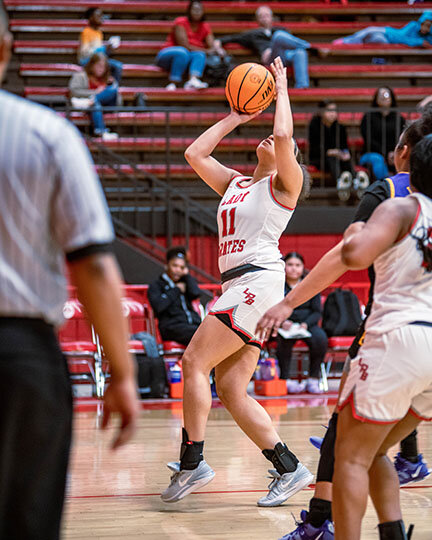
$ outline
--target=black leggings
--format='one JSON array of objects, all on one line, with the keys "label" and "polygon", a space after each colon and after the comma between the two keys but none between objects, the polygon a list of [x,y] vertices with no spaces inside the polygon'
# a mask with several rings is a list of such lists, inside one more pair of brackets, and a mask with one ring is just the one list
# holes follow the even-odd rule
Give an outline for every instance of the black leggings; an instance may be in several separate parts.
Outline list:
[{"label": "black leggings", "polygon": [[[327,335],[321,327],[315,325],[307,329],[312,334],[310,338],[301,339],[305,342],[309,349],[310,362],[309,369],[309,376],[313,378],[319,378],[320,374],[320,365],[324,360],[327,350],[327,343],[328,345]],[[282,379],[288,379],[290,375],[290,367],[293,347],[297,340],[285,339],[278,335],[277,342],[277,349],[276,354],[281,372],[280,377]]]}]

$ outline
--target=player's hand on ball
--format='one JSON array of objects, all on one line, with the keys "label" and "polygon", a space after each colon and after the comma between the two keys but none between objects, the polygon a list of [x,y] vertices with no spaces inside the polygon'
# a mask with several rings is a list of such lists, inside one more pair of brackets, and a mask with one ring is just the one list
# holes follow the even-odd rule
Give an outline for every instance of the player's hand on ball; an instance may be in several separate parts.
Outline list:
[{"label": "player's hand on ball", "polygon": [[234,117],[238,123],[239,124],[241,124],[246,123],[260,115],[262,111],[260,110],[252,114],[249,114],[241,113],[235,110],[236,109],[231,109],[231,111],[230,116]]},{"label": "player's hand on ball", "polygon": [[276,96],[281,91],[286,91],[288,86],[287,79],[286,68],[283,64],[281,58],[278,56],[272,63],[270,67],[274,76],[276,89]]}]

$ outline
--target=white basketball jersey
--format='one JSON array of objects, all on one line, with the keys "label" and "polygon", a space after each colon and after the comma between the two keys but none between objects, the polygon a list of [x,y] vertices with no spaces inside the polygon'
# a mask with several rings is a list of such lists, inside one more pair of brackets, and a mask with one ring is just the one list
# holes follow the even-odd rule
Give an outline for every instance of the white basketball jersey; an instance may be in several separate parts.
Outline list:
[{"label": "white basketball jersey", "polygon": [[251,177],[237,176],[233,178],[220,203],[218,209],[217,217],[219,233],[219,270],[223,272],[247,263],[255,264],[266,268],[283,270],[284,266],[279,249],[279,240],[287,225],[295,209],[284,206],[274,198],[272,186],[273,175],[250,184]]},{"label": "white basketball jersey", "polygon": [[429,242],[432,242],[432,200],[424,195],[415,193],[409,196],[414,197],[419,201],[418,214],[409,234],[404,238],[377,258],[374,263],[376,277],[372,310],[366,324],[366,332],[380,334],[416,321],[423,321],[432,322],[432,273],[426,271],[423,262],[423,254],[417,245],[417,238],[423,238],[425,234],[429,234]]}]

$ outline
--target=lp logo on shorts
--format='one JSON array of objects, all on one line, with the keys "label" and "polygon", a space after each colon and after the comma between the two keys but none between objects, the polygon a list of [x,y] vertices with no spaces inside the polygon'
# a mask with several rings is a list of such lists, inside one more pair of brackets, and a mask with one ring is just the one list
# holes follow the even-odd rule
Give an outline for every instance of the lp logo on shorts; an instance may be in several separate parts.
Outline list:
[{"label": "lp logo on shorts", "polygon": [[246,298],[244,302],[245,303],[249,305],[251,305],[254,303],[256,295],[250,292],[248,288],[246,288],[243,292],[246,296]]},{"label": "lp logo on shorts", "polygon": [[366,380],[368,376],[368,364],[364,363],[363,364],[361,359],[359,359],[359,366],[361,374],[360,375],[360,379],[364,381],[366,381]]}]

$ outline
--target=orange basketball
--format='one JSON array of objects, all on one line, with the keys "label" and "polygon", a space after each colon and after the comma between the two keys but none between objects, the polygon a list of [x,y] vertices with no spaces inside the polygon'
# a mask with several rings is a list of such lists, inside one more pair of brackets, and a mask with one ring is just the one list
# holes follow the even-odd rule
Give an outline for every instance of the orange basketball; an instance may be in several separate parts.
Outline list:
[{"label": "orange basketball", "polygon": [[241,113],[253,114],[259,110],[263,110],[268,107],[274,98],[275,88],[275,82],[273,77],[269,70],[262,65],[254,63],[243,63],[232,70],[228,77],[225,89],[226,96],[232,108]]}]

